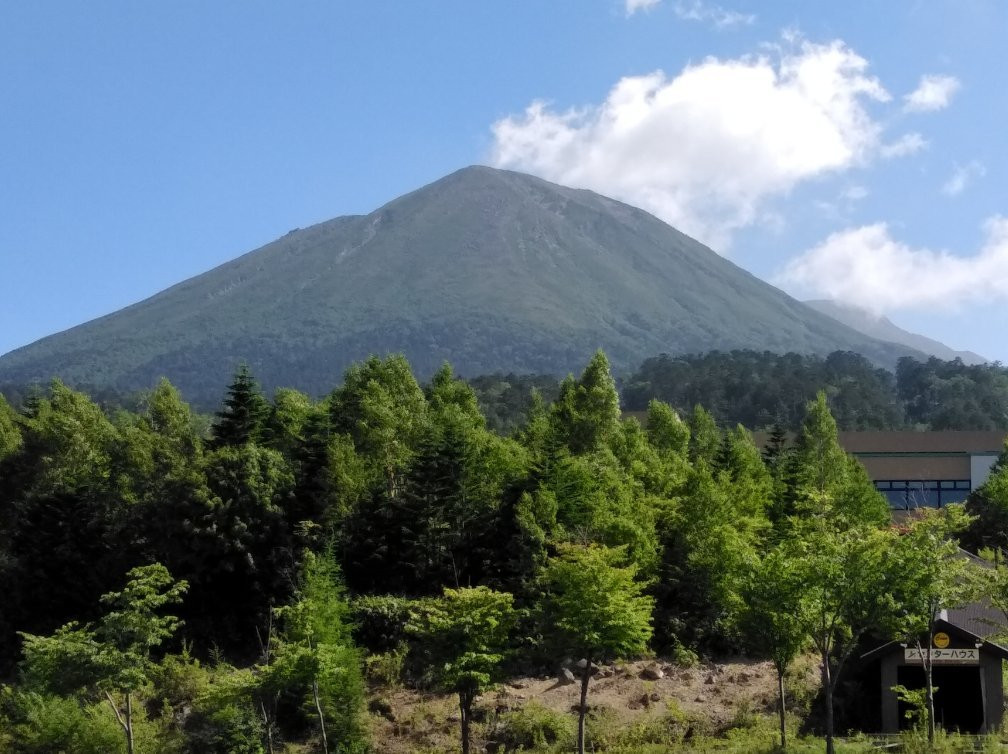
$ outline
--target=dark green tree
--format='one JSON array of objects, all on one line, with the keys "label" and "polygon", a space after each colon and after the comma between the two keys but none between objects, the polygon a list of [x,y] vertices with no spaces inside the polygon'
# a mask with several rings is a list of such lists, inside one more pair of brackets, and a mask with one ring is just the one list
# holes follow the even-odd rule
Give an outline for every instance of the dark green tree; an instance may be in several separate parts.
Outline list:
[{"label": "dark green tree", "polygon": [[225,399],[223,408],[217,414],[212,429],[212,447],[238,446],[258,441],[263,425],[269,414],[269,405],[255,381],[247,364],[242,363],[234,374]]}]

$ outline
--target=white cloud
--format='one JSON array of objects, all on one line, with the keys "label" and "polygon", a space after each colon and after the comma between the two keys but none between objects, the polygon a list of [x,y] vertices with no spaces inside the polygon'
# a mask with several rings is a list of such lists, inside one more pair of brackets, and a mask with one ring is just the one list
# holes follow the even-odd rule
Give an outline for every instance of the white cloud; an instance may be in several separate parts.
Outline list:
[{"label": "white cloud", "polygon": [[961,256],[948,252],[912,247],[893,238],[887,225],[881,223],[845,230],[831,235],[822,243],[789,262],[774,281],[802,298],[825,297],[856,305],[880,314],[898,310],[932,310],[936,308],[955,309],[967,303],[1008,299],[1008,218],[996,215],[985,223],[986,238],[982,248],[973,256]]},{"label": "white cloud", "polygon": [[638,11],[647,11],[659,4],[662,0],[625,0],[626,12],[628,16],[632,15]]},{"label": "white cloud", "polygon": [[767,198],[785,195],[804,181],[864,164],[880,153],[882,128],[865,107],[869,101],[887,101],[890,97],[877,79],[867,74],[868,63],[841,41],[818,45],[800,39],[773,61],[765,56],[723,60],[709,58],[669,78],[663,71],[620,79],[600,105],[560,112],[537,100],[522,113],[493,123],[493,164],[526,171],[560,183],[593,189],[642,207],[718,249],[726,248],[735,230],[759,222]]},{"label": "white cloud", "polygon": [[901,157],[916,153],[926,148],[929,144],[920,133],[912,132],[902,136],[895,141],[881,145],[879,152],[882,157],[888,159]]},{"label": "white cloud", "polygon": [[691,2],[677,2],[674,8],[676,15],[681,19],[714,24],[715,28],[722,29],[753,24],[757,17],[753,14],[746,14],[725,9],[716,5],[709,5],[697,0]]},{"label": "white cloud", "polygon": [[904,97],[904,110],[910,112],[920,112],[938,110],[947,107],[952,97],[961,85],[958,79],[952,76],[944,75],[923,75],[915,90]]},{"label": "white cloud", "polygon": [[941,192],[949,196],[956,196],[962,193],[975,180],[983,177],[986,173],[985,167],[977,161],[972,161],[965,165],[956,165],[952,174],[946,182],[942,185]]},{"label": "white cloud", "polygon": [[865,198],[869,195],[869,191],[866,187],[859,185],[854,185],[849,187],[842,192],[842,198],[850,202],[856,202]]}]

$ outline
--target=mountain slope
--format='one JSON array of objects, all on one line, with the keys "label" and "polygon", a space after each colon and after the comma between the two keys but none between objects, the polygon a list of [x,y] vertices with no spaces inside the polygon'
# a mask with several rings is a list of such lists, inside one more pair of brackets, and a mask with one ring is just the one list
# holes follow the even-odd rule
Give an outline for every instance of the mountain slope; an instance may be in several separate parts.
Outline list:
[{"label": "mountain slope", "polygon": [[193,401],[215,403],[238,360],[246,359],[266,388],[288,384],[317,394],[336,385],[346,365],[371,353],[404,352],[420,375],[429,374],[447,359],[464,375],[502,370],[562,373],[581,368],[595,348],[604,347],[617,369],[629,369],[652,354],[742,348],[823,353],[839,349],[857,351],[884,365],[911,350],[871,339],[801,304],[645,212],[588,191],[565,188],[524,174],[472,166],[395,200],[368,215],[342,217],[291,233],[265,246],[117,312],[44,339],[0,357],[0,383],[21,383],[58,376],[72,383],[110,386],[123,390],[145,388],[165,374]]},{"label": "mountain slope", "polygon": [[944,360],[960,359],[967,365],[983,364],[989,362],[985,358],[971,351],[957,351],[940,342],[919,334],[907,331],[899,327],[885,317],[877,317],[870,312],[860,308],[831,300],[808,300],[805,304],[870,337],[903,345]]}]

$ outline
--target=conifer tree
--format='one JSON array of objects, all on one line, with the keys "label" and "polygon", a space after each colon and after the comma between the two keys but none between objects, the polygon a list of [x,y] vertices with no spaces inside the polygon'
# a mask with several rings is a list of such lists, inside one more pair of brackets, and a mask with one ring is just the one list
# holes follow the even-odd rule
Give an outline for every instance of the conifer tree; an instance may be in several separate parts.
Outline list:
[{"label": "conifer tree", "polygon": [[268,416],[269,406],[253,377],[247,364],[242,363],[234,375],[232,382],[229,386],[223,409],[216,414],[217,418],[212,428],[212,446],[216,448],[228,446],[237,446],[257,441],[264,422]]},{"label": "conifer tree", "polygon": [[713,417],[703,406],[696,404],[689,418],[688,425],[690,431],[688,447],[689,459],[694,462],[701,458],[709,464],[713,464],[721,442],[721,434]]},{"label": "conifer tree", "polygon": [[592,358],[579,379],[568,376],[561,385],[559,395],[551,410],[551,426],[556,434],[573,454],[582,454],[602,447],[618,426],[620,417],[619,400],[606,355],[600,349]]}]

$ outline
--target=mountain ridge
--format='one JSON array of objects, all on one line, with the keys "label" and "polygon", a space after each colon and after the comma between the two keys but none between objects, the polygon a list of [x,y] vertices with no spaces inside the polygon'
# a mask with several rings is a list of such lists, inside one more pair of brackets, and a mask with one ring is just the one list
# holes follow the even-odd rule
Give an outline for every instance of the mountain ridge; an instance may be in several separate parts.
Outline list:
[{"label": "mountain ridge", "polygon": [[342,216],[290,232],[269,243],[117,311],[0,356],[0,383],[37,381],[59,376],[72,384],[104,385],[121,390],[146,389],[164,374],[194,401],[215,400],[237,362],[247,361],[267,388],[288,384],[318,395],[338,383],[346,366],[372,353],[404,352],[422,377],[447,360],[463,375],[500,371],[562,373],[579,370],[596,348],[604,348],[617,369],[630,369],[651,355],[741,348],[822,353],[851,349],[890,367],[899,356],[921,353],[867,337],[798,302],[642,210],[586,190],[568,188],[519,173],[472,165],[395,199],[368,214]]},{"label": "mountain ridge", "polygon": [[944,360],[960,359],[966,365],[977,365],[990,363],[985,357],[968,350],[957,350],[941,342],[920,334],[911,332],[901,328],[884,316],[876,316],[867,310],[856,306],[828,299],[808,300],[803,303],[870,337],[904,345]]}]

